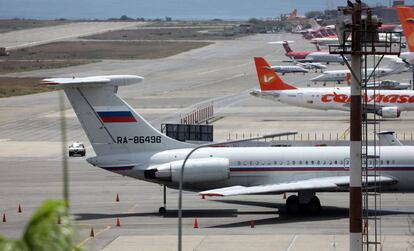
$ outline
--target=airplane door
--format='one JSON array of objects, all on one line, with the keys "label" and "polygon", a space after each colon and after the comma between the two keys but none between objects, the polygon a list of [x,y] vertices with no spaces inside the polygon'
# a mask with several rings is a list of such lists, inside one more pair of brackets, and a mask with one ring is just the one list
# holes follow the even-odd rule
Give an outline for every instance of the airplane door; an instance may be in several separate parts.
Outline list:
[{"label": "airplane door", "polygon": [[344,170],[345,169],[349,170],[350,168],[350,158],[345,158],[343,162],[344,166]]},{"label": "airplane door", "polygon": [[297,95],[297,99],[300,103],[304,103],[305,102],[304,99],[303,93],[298,93]]}]

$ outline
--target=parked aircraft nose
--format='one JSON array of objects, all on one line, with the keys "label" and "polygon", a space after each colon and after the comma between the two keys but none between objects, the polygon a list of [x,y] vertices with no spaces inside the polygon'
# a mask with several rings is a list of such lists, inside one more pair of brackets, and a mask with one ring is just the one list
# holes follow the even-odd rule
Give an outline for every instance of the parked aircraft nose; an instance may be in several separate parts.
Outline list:
[{"label": "parked aircraft nose", "polygon": [[313,82],[324,81],[324,74],[320,74],[322,75],[319,75],[309,80]]}]

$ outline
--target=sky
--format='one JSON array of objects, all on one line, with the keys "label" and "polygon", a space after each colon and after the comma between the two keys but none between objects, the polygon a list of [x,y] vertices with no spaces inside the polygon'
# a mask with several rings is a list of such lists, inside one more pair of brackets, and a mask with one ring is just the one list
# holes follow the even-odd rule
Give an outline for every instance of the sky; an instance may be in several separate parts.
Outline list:
[{"label": "sky", "polygon": [[[278,17],[281,14],[290,13],[294,8],[298,9],[299,15],[304,15],[307,11],[316,10],[323,10],[327,8],[335,8],[339,5],[346,5],[346,0],[291,0],[287,2],[282,0],[262,0],[258,1],[248,0],[69,0],[0,0],[0,18],[20,18],[53,19],[63,18],[72,19],[104,19],[126,15],[130,17],[158,18],[171,17],[174,19],[209,19],[213,18],[232,19],[248,19],[253,17],[264,18]],[[387,0],[370,0],[365,2],[372,5],[389,5],[391,1]],[[405,4],[414,4],[414,0],[407,0]]]}]

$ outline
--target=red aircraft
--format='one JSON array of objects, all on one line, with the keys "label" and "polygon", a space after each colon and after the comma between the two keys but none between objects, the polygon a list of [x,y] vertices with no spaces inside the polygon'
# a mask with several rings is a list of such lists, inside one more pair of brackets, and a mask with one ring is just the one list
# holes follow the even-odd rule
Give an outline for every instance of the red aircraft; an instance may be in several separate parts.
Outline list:
[{"label": "red aircraft", "polygon": [[[316,51],[294,51],[290,48],[289,43],[289,41],[277,41],[278,42],[270,42],[267,44],[282,44],[285,50],[285,56],[289,57],[289,58],[297,60],[304,59],[311,53],[316,52]],[[316,47],[318,52],[320,51],[320,49],[318,45],[316,43]],[[294,42],[292,41],[290,41],[290,42]]]}]

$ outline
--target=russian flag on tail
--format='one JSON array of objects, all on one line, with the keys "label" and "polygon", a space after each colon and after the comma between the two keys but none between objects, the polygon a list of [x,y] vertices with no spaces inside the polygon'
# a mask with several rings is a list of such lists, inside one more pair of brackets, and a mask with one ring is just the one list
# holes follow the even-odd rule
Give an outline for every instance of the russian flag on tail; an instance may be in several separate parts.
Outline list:
[{"label": "russian flag on tail", "polygon": [[97,111],[97,113],[101,120],[105,123],[120,123],[133,122],[137,122],[136,118],[135,118],[131,112],[132,111],[127,110],[127,106],[123,109],[115,110],[107,111],[109,110],[103,111]]}]

